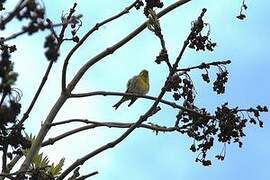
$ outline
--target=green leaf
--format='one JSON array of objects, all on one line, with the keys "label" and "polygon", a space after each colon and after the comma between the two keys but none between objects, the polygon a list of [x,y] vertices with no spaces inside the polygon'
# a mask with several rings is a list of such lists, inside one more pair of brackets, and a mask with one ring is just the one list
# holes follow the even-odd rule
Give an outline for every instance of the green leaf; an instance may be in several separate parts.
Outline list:
[{"label": "green leaf", "polygon": [[48,171],[48,173],[54,176],[59,175],[61,172],[62,168],[64,164],[65,158],[62,158],[56,166],[54,166],[54,163],[52,164]]}]

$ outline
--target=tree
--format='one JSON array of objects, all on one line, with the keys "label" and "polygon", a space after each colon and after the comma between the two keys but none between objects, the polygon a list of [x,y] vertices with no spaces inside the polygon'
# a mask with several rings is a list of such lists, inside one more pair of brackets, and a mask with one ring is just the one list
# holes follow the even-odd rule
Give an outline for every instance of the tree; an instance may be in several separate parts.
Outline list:
[{"label": "tree", "polygon": [[[1,21],[1,29],[6,30],[9,24],[16,18],[20,20],[29,20],[29,24],[23,27],[21,32],[15,32],[10,36],[2,37],[1,42],[1,115],[2,121],[1,125],[2,175],[11,179],[15,177],[20,178],[30,177],[34,179],[65,179],[69,173],[73,172],[72,179],[80,177],[78,167],[93,157],[123,142],[135,129],[142,128],[153,130],[157,134],[164,132],[176,132],[190,138],[194,142],[189,146],[190,150],[198,154],[196,161],[205,166],[211,165],[211,160],[207,155],[209,150],[219,141],[223,146],[222,151],[215,156],[219,160],[224,160],[225,156],[226,146],[231,143],[236,143],[242,148],[242,139],[245,135],[244,128],[249,123],[263,127],[263,123],[259,118],[261,112],[267,112],[267,106],[260,105],[250,108],[233,107],[226,101],[214,110],[206,108],[203,104],[199,105],[195,99],[197,88],[192,74],[195,69],[201,74],[201,79],[207,83],[212,83],[213,91],[223,95],[228,78],[227,65],[232,62],[228,59],[210,62],[204,62],[200,59],[198,64],[193,64],[187,67],[181,65],[183,57],[188,48],[190,52],[215,51],[216,43],[212,39],[212,27],[210,30],[210,23],[206,21],[207,9],[203,8],[192,18],[191,27],[187,28],[188,34],[184,40],[182,47],[177,47],[177,55],[171,56],[163,29],[162,23],[159,18],[168,14],[176,8],[190,2],[187,0],[181,0],[173,3],[165,8],[161,1],[144,1],[136,0],[119,13],[95,25],[83,35],[79,35],[79,30],[82,25],[81,15],[77,13],[75,3],[68,13],[63,13],[60,24],[45,15],[45,8],[40,3],[33,0],[21,0],[10,14],[4,15]],[[156,48],[161,50],[154,60],[158,66],[162,66],[166,77],[156,96],[142,96],[117,92],[105,91],[93,91],[84,93],[74,90],[81,78],[95,65],[99,63],[122,48],[127,43],[148,27],[151,36],[156,38]],[[68,99],[88,97],[97,95],[112,96],[120,96],[127,95],[152,100],[152,104],[144,114],[136,115],[137,119],[133,123],[95,121],[82,119],[71,119],[59,122],[55,122],[56,115]],[[25,34],[35,34],[41,30],[46,30],[50,33],[45,39],[44,47],[48,65],[40,85],[30,105],[19,119],[21,105],[19,102],[20,92],[15,85],[17,74],[13,69],[13,65],[11,61],[12,53],[16,51],[16,46],[9,45],[9,41]],[[49,145],[83,130],[91,130],[97,127],[121,128],[125,129],[119,137],[100,146],[89,152],[76,161],[68,165],[66,169],[61,170],[65,160],[60,160],[57,165],[53,164],[42,154],[38,152],[40,148]],[[79,50],[88,38],[105,25],[126,15],[131,11],[135,13],[134,9],[140,10],[136,12],[145,14],[145,22],[122,39],[84,63],[71,79],[67,78],[69,64],[75,52]],[[41,117],[42,125],[36,137],[24,134],[24,126],[32,121],[30,113],[41,93],[54,64],[60,64],[60,60],[63,64],[61,75],[61,92],[54,105],[50,107],[47,117]],[[80,122],[88,124],[64,133],[59,136],[45,140],[50,129],[56,126],[67,125],[76,122]],[[155,118],[162,110],[172,107],[175,111],[173,122],[165,126],[161,123],[150,123],[148,118]],[[10,174],[14,162],[22,156],[26,157],[19,170]],[[237,18],[241,20],[245,20],[247,5],[243,2],[240,13]],[[76,44],[66,52],[60,48],[68,41]],[[82,179],[97,174],[93,172],[80,178]],[[182,39],[175,36],[177,43]],[[213,74],[216,67],[216,80]],[[115,71],[117,68],[110,71]],[[159,105],[164,104],[168,106]]]}]

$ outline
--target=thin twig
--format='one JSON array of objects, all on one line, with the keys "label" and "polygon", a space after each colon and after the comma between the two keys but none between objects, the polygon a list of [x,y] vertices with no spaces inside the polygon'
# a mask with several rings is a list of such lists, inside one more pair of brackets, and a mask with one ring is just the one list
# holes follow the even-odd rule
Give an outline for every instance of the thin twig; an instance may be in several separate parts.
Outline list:
[{"label": "thin twig", "polygon": [[4,42],[8,41],[12,39],[14,39],[21,35],[25,34],[27,31],[27,29],[25,29],[21,31],[13,34],[8,37],[1,40],[0,41],[0,42]]},{"label": "thin twig", "polygon": [[186,68],[177,69],[177,71],[186,72],[187,72],[193,69],[200,69],[207,68],[207,67],[212,65],[214,66],[221,65],[230,64],[231,62],[231,60],[228,60],[224,61],[216,61],[209,63],[202,63],[199,65]]},{"label": "thin twig", "polygon": [[87,124],[91,123],[94,121],[90,121],[86,119],[69,119],[71,120],[67,120],[53,123],[49,124],[50,127],[56,126],[64,124],[66,124],[74,122],[79,122]]},{"label": "thin twig", "polygon": [[[93,92],[85,93],[71,94],[70,97],[73,98],[79,98],[95,96],[101,95],[104,96],[132,96],[138,98],[142,98],[152,100],[157,100],[157,97],[155,97],[147,95],[140,95],[129,93],[114,92],[102,91],[95,91]],[[169,101],[161,99],[160,102],[161,103],[171,106],[171,107],[180,109],[187,112],[201,116],[208,118],[214,118],[211,116],[202,114],[199,112],[192,109],[187,108],[177,104],[174,102]]]},{"label": "thin twig", "polygon": [[[46,20],[48,24],[48,28],[49,28],[51,32],[57,40],[59,40],[59,38],[55,31],[53,27],[52,21],[51,20],[47,18]],[[64,25],[63,26],[64,28]],[[63,30],[63,29],[62,28],[62,30]],[[58,42],[58,43],[59,43],[60,42]]]},{"label": "thin twig", "polygon": [[[161,34],[159,38],[160,38],[162,49],[163,51],[167,53],[167,51],[164,38],[162,34]],[[165,61],[169,69],[170,72],[172,69],[172,65],[170,64],[169,57],[165,60]]]},{"label": "thin twig", "polygon": [[18,125],[21,126],[29,116],[30,113],[32,109],[40,94],[48,78],[48,76],[51,70],[53,63],[53,61],[50,61],[48,65],[47,69],[44,75],[37,91],[35,94],[35,95],[30,104],[30,105],[27,110],[24,114],[21,120],[19,121]]},{"label": "thin twig", "polygon": [[160,44],[161,44],[162,49],[161,53],[162,51],[165,52],[167,55],[167,59],[166,57],[165,61],[169,69],[170,72],[172,70],[172,66],[169,60],[168,54],[167,51],[166,45],[163,34],[162,33],[161,28],[159,27],[155,34],[157,35],[160,40]]},{"label": "thin twig", "polygon": [[25,3],[25,0],[21,0],[16,6],[13,11],[9,13],[9,14],[6,18],[2,19],[1,18],[0,25],[3,26],[4,26],[14,18],[17,14],[18,13],[26,6],[27,2],[27,0],[26,1]]},{"label": "thin twig", "polygon": [[[1,39],[0,40],[1,43],[4,42],[17,38],[19,36],[24,34],[28,32],[28,30],[27,29],[23,29],[22,31],[15,33],[5,38]],[[43,27],[50,30],[52,27],[52,29],[56,27],[59,27],[65,25],[71,24],[73,21],[73,19],[68,20],[70,21],[54,24],[49,25],[51,26],[47,25]],[[76,17],[78,18],[82,17],[80,16]]]},{"label": "thin twig", "polygon": [[[191,39],[194,33],[193,31],[197,29],[193,29],[192,27],[192,29],[186,40],[185,39],[184,44],[176,60],[176,62],[173,66],[172,72],[176,72],[177,70],[178,65],[186,48],[189,44],[189,40]],[[202,12],[198,18],[198,20],[202,18],[204,15],[206,11],[205,7]]]},{"label": "thin twig", "polygon": [[[82,122],[87,124],[89,124],[66,132],[62,134],[52,138],[50,138],[42,143],[42,147],[49,145],[53,145],[56,142],[62,139],[72,135],[79,132],[100,127],[117,128],[124,129],[132,127],[135,123],[130,123],[110,122],[103,122],[93,121],[85,119],[72,119],[68,120],[55,123],[53,123],[49,126],[55,126],[63,124],[65,124],[73,122]],[[171,132],[175,131],[183,133],[185,130],[185,128],[178,127],[172,126],[174,127],[169,127],[152,124],[142,124],[138,125],[138,128],[143,128],[151,130],[157,132]]]},{"label": "thin twig", "polygon": [[[64,23],[60,32],[58,40],[59,44],[61,44],[62,40],[63,40],[65,31],[68,25],[68,23]],[[73,7],[71,8],[68,15],[66,19],[68,20],[71,19],[72,16],[75,11],[75,9],[77,5],[77,3],[74,3]]]},{"label": "thin twig", "polygon": [[66,58],[65,59],[63,66],[62,73],[62,91],[65,91],[66,87],[66,73],[68,64],[70,59],[73,54],[84,42],[93,32],[98,30],[99,28],[107,23],[108,23],[122,16],[123,15],[128,13],[131,8],[135,7],[137,1],[135,1],[129,6],[124,9],[124,10],[117,14],[99,23],[95,23],[97,24],[87,32],[80,40],[71,50],[68,54]]},{"label": "thin twig", "polygon": [[98,171],[95,171],[89,174],[85,175],[84,175],[76,179],[77,180],[85,180],[87,178],[98,174]]}]

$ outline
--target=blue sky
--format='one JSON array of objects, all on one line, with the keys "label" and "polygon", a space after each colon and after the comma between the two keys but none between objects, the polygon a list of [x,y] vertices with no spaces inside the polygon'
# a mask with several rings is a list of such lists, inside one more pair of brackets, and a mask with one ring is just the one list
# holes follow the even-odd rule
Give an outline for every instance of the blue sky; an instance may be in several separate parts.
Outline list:
[{"label": "blue sky", "polygon": [[[218,46],[214,52],[197,52],[188,48],[181,61],[180,67],[185,67],[211,61],[231,59],[233,63],[228,66],[229,73],[229,81],[226,87],[226,94],[217,96],[211,90],[213,86],[202,83],[200,73],[191,74],[196,87],[197,95],[197,104],[214,111],[214,107],[228,101],[230,105],[246,108],[260,104],[270,106],[270,87],[268,78],[270,73],[269,50],[269,1],[247,1],[248,8],[247,17],[243,22],[235,18],[238,14],[242,0],[208,0],[206,1],[192,1],[163,17],[160,21],[171,61],[175,59],[184,40],[189,32],[190,22],[196,18],[203,7],[208,9],[204,20],[211,24],[211,36]],[[81,169],[82,174],[98,170],[99,174],[92,178],[97,180],[114,179],[121,180],[127,179],[132,180],[183,179],[192,180],[198,178],[204,180],[251,179],[264,180],[270,178],[269,165],[270,158],[268,151],[270,144],[268,140],[270,126],[268,113],[261,117],[265,124],[263,130],[254,125],[246,128],[247,136],[244,140],[244,147],[240,150],[237,145],[228,145],[225,161],[221,162],[215,160],[214,156],[221,151],[222,146],[217,144],[210,153],[213,165],[209,167],[204,167],[200,164],[194,162],[197,155],[188,150],[193,140],[180,134],[174,133],[162,133],[157,136],[151,131],[139,129],[132,133],[124,142],[112,149],[108,150],[88,161]],[[112,55],[105,58],[86,73],[74,91],[79,92],[86,92],[98,90],[115,91],[124,92],[127,80],[142,69],[148,69],[150,73],[150,82],[151,86],[149,95],[157,96],[163,84],[167,74],[167,68],[165,64],[157,65],[154,61],[160,49],[157,38],[148,30],[144,30],[143,32]],[[92,97],[83,99],[68,100],[57,116],[56,121],[77,118],[86,118],[90,120],[107,121],[133,122],[150,107],[152,102],[147,100],[139,100],[129,109],[125,103],[116,111],[111,107],[120,97]],[[24,94],[22,101],[24,111],[36,90],[48,63],[43,56],[43,45],[44,37],[50,32],[44,32],[29,38],[28,36],[21,37],[12,42],[16,43],[18,51],[14,54],[15,70],[20,74],[17,84]],[[76,53],[69,64],[68,73],[69,80],[85,62],[99,52],[112,45],[130,32],[145,20],[142,10],[138,11],[132,10],[129,14],[113,22],[106,25],[92,35]],[[62,156],[66,157],[66,165],[99,146],[118,137],[124,131],[102,128],[80,133],[55,144],[56,145],[42,149],[54,162],[58,161]],[[28,132],[37,133],[49,110],[56,100],[60,92],[60,84],[61,70],[65,53],[74,45],[67,43],[61,48],[61,55],[58,61],[54,66],[47,84],[26,125]],[[113,15],[128,5],[133,1],[116,1],[110,0],[102,1],[95,0],[91,1],[78,1],[77,12],[83,14],[83,26],[78,34],[82,35],[97,22]],[[68,0],[64,1],[45,1],[48,17],[59,23],[62,10],[68,10],[74,1]],[[175,110],[171,110],[167,107],[162,105],[162,111],[149,119],[149,122],[164,124],[173,124],[175,117]],[[56,127],[49,133],[48,137],[52,137],[79,126],[81,124],[73,124],[66,127]],[[166,6],[174,2],[174,0],[163,1]],[[7,28],[16,28],[19,24],[14,24]],[[166,98],[171,99],[170,94]]]}]

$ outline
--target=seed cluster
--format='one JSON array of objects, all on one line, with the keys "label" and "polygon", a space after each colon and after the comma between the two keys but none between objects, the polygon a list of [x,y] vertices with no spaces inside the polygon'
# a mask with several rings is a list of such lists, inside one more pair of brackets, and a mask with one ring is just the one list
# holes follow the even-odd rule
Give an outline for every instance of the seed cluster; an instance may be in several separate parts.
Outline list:
[{"label": "seed cluster", "polygon": [[153,8],[157,7],[158,8],[162,8],[164,6],[163,2],[162,2],[159,0],[145,0],[146,4],[144,8],[144,13],[147,18],[149,14],[149,11],[150,9],[153,10]]},{"label": "seed cluster", "polygon": [[46,58],[50,61],[54,61],[54,63],[57,59],[59,55],[58,49],[59,45],[57,40],[53,34],[49,34],[51,35],[47,36],[44,44],[44,48],[47,48],[46,52],[45,50],[45,54]]},{"label": "seed cluster", "polygon": [[[21,104],[19,103],[20,97],[20,91],[13,87],[17,79],[18,74],[13,71],[13,64],[10,60],[11,56],[11,53],[17,50],[15,45],[9,46],[5,44],[1,40],[0,46],[0,50],[1,54],[0,59],[0,98],[1,96],[0,103],[0,150],[6,154],[8,158],[12,159],[12,153],[19,153],[19,148],[26,148],[30,146],[30,144],[22,134],[22,127],[17,127],[13,126],[17,123],[17,116],[21,110]],[[11,146],[14,152],[8,152],[8,147]]]}]

